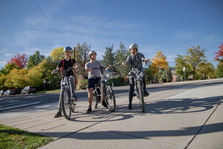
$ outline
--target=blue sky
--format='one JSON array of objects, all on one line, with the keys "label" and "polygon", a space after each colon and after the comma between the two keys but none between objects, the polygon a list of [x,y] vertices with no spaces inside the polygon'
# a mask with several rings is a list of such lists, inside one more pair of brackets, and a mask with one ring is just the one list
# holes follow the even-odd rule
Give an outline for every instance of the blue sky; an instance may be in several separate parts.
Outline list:
[{"label": "blue sky", "polygon": [[134,42],[139,45],[139,52],[143,53],[146,58],[153,58],[158,50],[162,51],[167,58],[170,66],[175,66],[174,60],[177,54],[185,55],[188,48],[199,45],[202,49],[206,49],[205,54],[209,63],[213,63],[216,68],[217,62],[214,61],[215,53],[223,42],[223,0],[0,0],[0,68],[4,67],[8,60],[18,53],[21,54],[25,53],[27,57],[33,54],[38,49],[44,56],[49,56],[53,49],[66,46],[75,46],[79,43],[87,42],[87,44],[91,44],[91,49],[97,51],[98,55],[98,59],[102,59],[106,47],[114,45],[114,51],[118,50],[121,41],[127,49],[129,45]]}]

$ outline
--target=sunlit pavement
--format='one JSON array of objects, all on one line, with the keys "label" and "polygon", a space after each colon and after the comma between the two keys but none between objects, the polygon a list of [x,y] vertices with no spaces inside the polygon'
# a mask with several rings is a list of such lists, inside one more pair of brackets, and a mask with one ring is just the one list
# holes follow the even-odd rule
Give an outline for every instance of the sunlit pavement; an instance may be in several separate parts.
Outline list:
[{"label": "sunlit pavement", "polygon": [[159,90],[159,87],[153,91],[149,97],[145,97],[146,107],[145,113],[141,112],[136,97],[133,101],[133,109],[128,111],[128,92],[116,95],[117,105],[117,110],[111,113],[101,105],[97,109],[93,109],[93,113],[86,114],[88,104],[86,100],[80,100],[76,108],[76,112],[72,115],[70,122],[63,117],[55,119],[57,104],[56,102],[39,106],[28,107],[22,110],[16,111],[12,111],[5,113],[0,113],[0,123],[52,137],[56,140],[41,148],[51,149],[70,148],[92,148],[90,149],[110,148],[149,149],[147,148],[158,149],[167,148],[171,149],[188,148],[194,149],[213,148],[222,148],[223,144],[223,108],[222,104],[223,94],[223,79],[215,81],[219,83],[210,83],[206,85],[195,86],[189,85],[172,89],[167,87],[163,90]]}]

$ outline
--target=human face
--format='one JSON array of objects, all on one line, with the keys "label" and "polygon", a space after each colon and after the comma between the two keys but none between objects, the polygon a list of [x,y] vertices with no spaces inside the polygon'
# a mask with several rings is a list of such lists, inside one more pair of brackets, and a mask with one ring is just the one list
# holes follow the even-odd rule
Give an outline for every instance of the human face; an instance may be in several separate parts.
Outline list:
[{"label": "human face", "polygon": [[70,51],[66,51],[65,54],[66,57],[71,57],[72,56],[72,52]]},{"label": "human face", "polygon": [[90,55],[90,59],[95,60],[96,60],[96,55],[97,57],[96,53],[94,53]]},{"label": "human face", "polygon": [[137,54],[137,49],[130,49],[131,54],[133,55]]}]

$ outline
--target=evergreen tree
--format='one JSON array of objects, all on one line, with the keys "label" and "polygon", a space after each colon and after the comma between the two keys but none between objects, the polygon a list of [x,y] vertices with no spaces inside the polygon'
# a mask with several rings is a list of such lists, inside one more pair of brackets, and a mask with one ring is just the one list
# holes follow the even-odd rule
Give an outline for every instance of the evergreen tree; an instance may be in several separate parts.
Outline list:
[{"label": "evergreen tree", "polygon": [[127,57],[131,54],[130,53],[126,48],[122,42],[120,42],[120,47],[117,51],[115,55],[115,61],[114,65],[116,70],[120,76],[124,76],[128,75],[129,69],[129,67],[128,66],[124,66],[123,67],[122,62],[126,61]]},{"label": "evergreen tree", "polygon": [[[114,59],[115,61],[115,56],[114,58],[115,53],[113,53],[113,45],[109,47],[106,47],[105,55],[103,57],[102,64],[106,67],[109,65],[114,66],[114,61],[115,63]],[[114,72],[115,71],[114,68],[111,68],[108,70]]]},{"label": "evergreen tree", "polygon": [[44,55],[40,55],[40,52],[38,51],[36,51],[33,56],[32,54],[29,58],[27,68],[29,69],[39,64],[45,57]]}]

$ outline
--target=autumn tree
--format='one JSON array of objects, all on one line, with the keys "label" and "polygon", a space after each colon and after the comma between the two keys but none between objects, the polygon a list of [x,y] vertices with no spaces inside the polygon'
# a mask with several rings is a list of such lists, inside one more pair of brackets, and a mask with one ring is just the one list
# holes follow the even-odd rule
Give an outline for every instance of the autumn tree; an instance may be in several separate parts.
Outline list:
[{"label": "autumn tree", "polygon": [[219,49],[221,49],[217,51],[219,52],[215,52],[216,56],[215,54],[215,60],[221,62],[219,63],[223,63],[223,42],[220,47],[219,45]]},{"label": "autumn tree", "polygon": [[129,69],[129,67],[124,66],[123,67],[122,62],[126,61],[127,57],[131,54],[130,53],[126,48],[122,42],[120,42],[120,45],[118,50],[116,51],[115,56],[115,61],[114,66],[118,74],[123,77],[124,76],[128,75]]},{"label": "autumn tree", "polygon": [[36,51],[34,54],[29,57],[27,68],[29,69],[39,64],[45,57],[44,55],[41,55],[39,51]]},{"label": "autumn tree", "polygon": [[15,69],[11,70],[9,74],[6,76],[6,80],[4,85],[8,88],[18,88],[16,89],[22,88],[28,85],[27,77],[26,76],[28,72],[28,70],[26,69]]},{"label": "autumn tree", "polygon": [[[163,52],[159,51],[158,51],[155,57],[156,58],[152,58],[152,68],[154,68],[155,75],[157,75],[161,69],[163,69],[167,70],[168,66],[168,62],[166,60],[166,56],[161,53]],[[160,80],[161,78],[160,74],[159,76],[158,76]],[[168,81],[168,76],[167,78],[167,83]],[[167,74],[167,71],[166,72]]]},{"label": "autumn tree", "polygon": [[10,61],[7,62],[10,63],[15,63],[15,65],[16,65],[21,69],[26,67],[28,60],[25,56],[27,56],[25,54],[19,55],[18,53],[16,57],[15,55],[13,58],[12,57]]},{"label": "autumn tree", "polygon": [[53,49],[53,50],[50,55],[50,57],[54,62],[59,63],[63,58],[64,60],[64,53],[63,49],[65,48],[61,47],[59,48],[57,48]]}]

